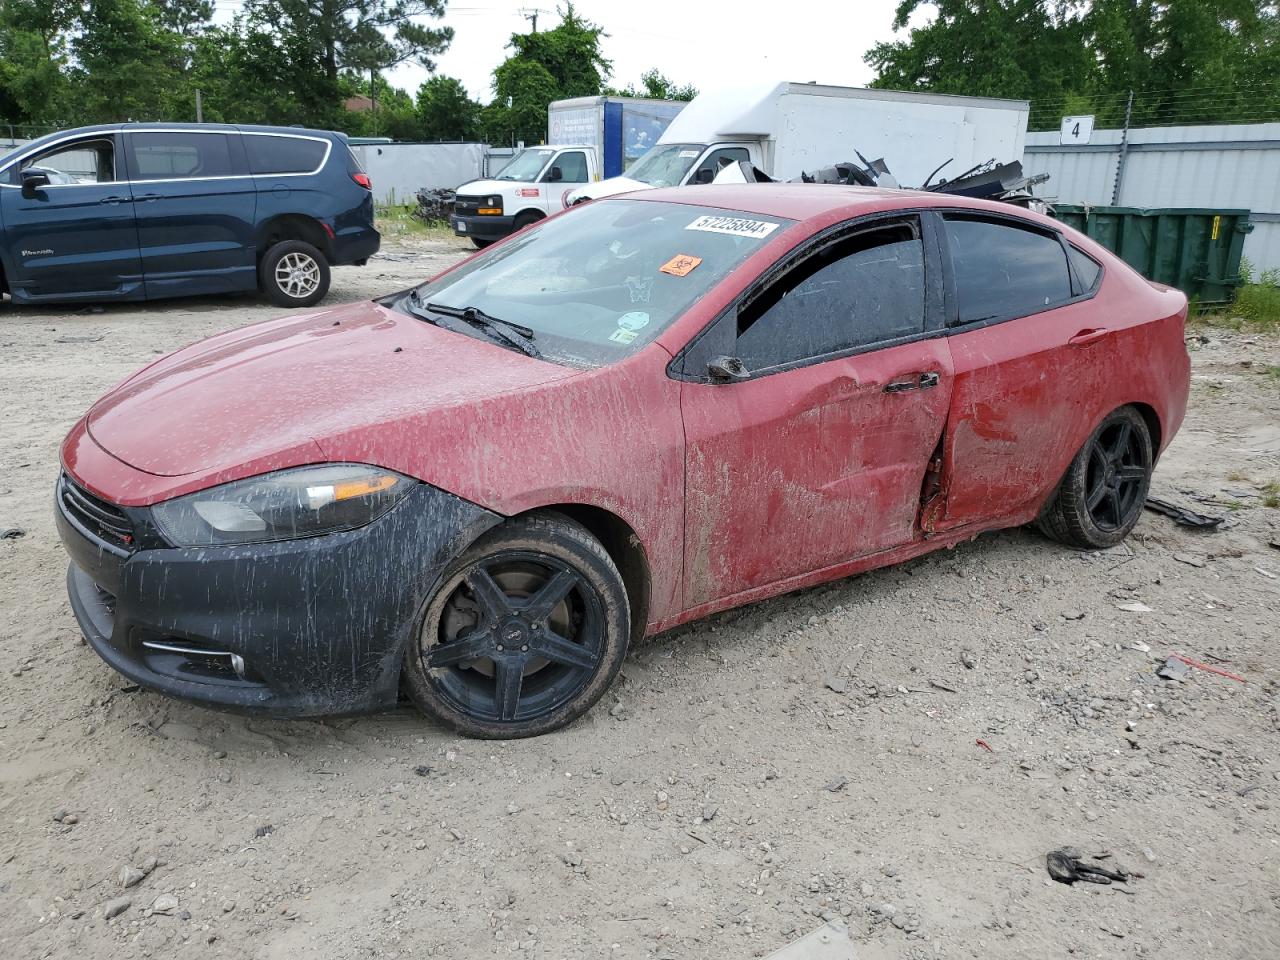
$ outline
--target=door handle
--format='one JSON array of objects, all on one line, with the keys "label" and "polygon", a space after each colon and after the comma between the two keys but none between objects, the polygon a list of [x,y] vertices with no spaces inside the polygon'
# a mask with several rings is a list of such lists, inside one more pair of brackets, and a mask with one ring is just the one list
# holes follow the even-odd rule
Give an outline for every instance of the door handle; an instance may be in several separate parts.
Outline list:
[{"label": "door handle", "polygon": [[1088,328],[1078,332],[1067,341],[1070,346],[1085,346],[1093,344],[1104,338],[1110,332],[1105,328]]},{"label": "door handle", "polygon": [[940,381],[940,374],[935,371],[928,371],[917,375],[910,379],[897,380],[889,383],[883,388],[883,392],[890,393],[897,393],[920,389],[930,389],[937,386]]},{"label": "door handle", "polygon": [[134,200],[140,202],[162,199],[164,195],[156,193],[150,193],[146,194],[140,195],[134,197]]},{"label": "door handle", "polygon": [[101,197],[99,201],[102,204],[117,204],[123,202],[128,202],[129,198],[121,196],[114,196]]}]

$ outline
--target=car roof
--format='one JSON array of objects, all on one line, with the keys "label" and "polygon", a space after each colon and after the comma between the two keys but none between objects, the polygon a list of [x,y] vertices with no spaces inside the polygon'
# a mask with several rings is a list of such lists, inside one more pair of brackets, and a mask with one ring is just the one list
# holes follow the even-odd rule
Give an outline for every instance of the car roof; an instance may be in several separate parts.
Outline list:
[{"label": "car roof", "polygon": [[782,183],[758,183],[754,184],[718,184],[671,187],[617,195],[621,198],[669,202],[726,209],[802,221],[819,218],[831,220],[833,213],[841,219],[897,209],[916,209],[927,207],[970,209],[1017,217],[1058,229],[1060,224],[1036,213],[1001,202],[981,200],[945,193],[826,184]]}]

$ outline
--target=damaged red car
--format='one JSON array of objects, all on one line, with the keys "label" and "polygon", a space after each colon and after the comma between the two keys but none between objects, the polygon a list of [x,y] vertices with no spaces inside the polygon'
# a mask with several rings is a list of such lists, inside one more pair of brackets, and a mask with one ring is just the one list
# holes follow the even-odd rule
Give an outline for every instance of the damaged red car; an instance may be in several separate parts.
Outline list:
[{"label": "damaged red car", "polygon": [[696,186],[595,201],[527,229],[409,292],[233,330],[178,351],[131,376],[90,409],[64,441],[55,512],[68,553],[70,602],[89,643],[112,667],[139,684],[198,703],[291,717],[391,708],[403,691],[427,713],[472,736],[513,738],[554,730],[584,713],[612,683],[630,642],[720,610],[909,558],[997,529],[1032,523],[1071,547],[1102,548],[1122,540],[1140,516],[1154,463],[1183,420],[1189,381],[1184,295],[1149,282],[1087,238],[1033,212],[952,196],[823,185]]}]

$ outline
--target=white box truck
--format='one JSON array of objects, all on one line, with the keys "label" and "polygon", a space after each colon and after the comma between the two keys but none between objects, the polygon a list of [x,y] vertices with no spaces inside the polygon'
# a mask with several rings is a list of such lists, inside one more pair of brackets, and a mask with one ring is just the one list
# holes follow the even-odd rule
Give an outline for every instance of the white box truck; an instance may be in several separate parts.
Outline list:
[{"label": "white box truck", "polygon": [[552,102],[548,108],[548,145],[528,148],[517,154],[495,177],[468,182],[457,188],[452,224],[457,235],[470,237],[477,246],[484,246],[565,207],[567,194],[579,187],[621,174],[627,166],[651,148],[686,103],[638,98],[594,96]]},{"label": "white box truck", "polygon": [[872,159],[883,157],[900,185],[918,187],[943,161],[951,160],[941,175],[960,173],[992,157],[1002,161],[1022,159],[1029,106],[1025,101],[784,82],[743,89],[712,91],[700,94],[668,125],[655,146],[622,175],[573,189],[566,197],[569,204],[635,190],[712,181],[724,162],[748,161],[778,181],[795,178],[805,171],[857,158],[855,150]]}]

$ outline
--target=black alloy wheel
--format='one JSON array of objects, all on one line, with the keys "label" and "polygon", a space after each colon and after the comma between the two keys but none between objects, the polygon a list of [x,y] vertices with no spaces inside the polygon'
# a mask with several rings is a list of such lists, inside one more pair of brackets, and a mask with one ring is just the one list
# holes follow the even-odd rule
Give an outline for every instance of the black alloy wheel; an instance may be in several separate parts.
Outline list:
[{"label": "black alloy wheel", "polygon": [[535,735],[563,726],[590,708],[611,682],[625,654],[629,621],[625,588],[608,554],[586,530],[558,514],[512,520],[488,534],[453,566],[428,606],[417,645],[406,654],[405,681],[409,694],[424,711],[472,736],[505,738]]},{"label": "black alloy wheel", "polygon": [[1086,482],[1086,506],[1095,525],[1102,531],[1114,531],[1120,529],[1141,510],[1149,469],[1148,452],[1127,419],[1122,419],[1109,425],[1094,438],[1089,447],[1089,463]]},{"label": "black alloy wheel", "polygon": [[1142,415],[1132,407],[1122,407],[1109,414],[1095,430],[1074,458],[1060,484],[1039,518],[1039,528],[1049,536],[1065,544],[1086,549],[1098,549],[1116,545],[1128,535],[1140,518],[1150,485],[1154,456],[1151,433]]}]

